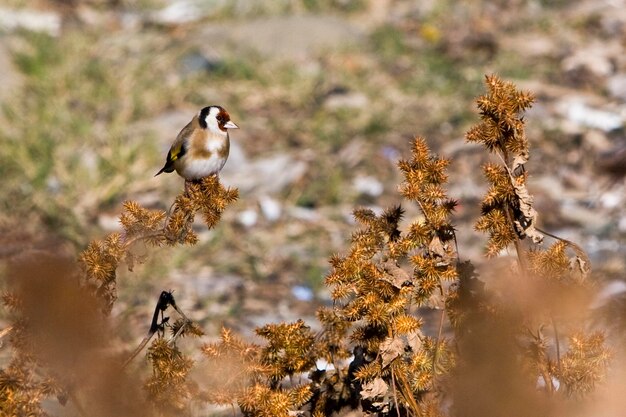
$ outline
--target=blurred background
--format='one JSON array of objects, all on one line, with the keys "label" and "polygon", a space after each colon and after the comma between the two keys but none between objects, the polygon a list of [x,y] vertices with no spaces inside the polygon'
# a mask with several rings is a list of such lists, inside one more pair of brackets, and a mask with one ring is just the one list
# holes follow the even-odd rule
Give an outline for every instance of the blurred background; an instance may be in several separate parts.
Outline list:
[{"label": "blurred background", "polygon": [[[120,324],[121,336],[131,344],[141,339],[148,327],[156,299],[162,290],[174,290],[177,303],[213,337],[223,324],[247,335],[265,323],[302,318],[313,324],[316,306],[330,301],[323,284],[330,254],[346,251],[354,224],[350,212],[359,205],[379,209],[402,202],[396,187],[402,179],[395,165],[399,158],[409,158],[413,136],[424,136],[435,151],[451,160],[449,195],[461,202],[456,215],[461,258],[482,264],[484,237],[472,230],[486,186],[479,166],[490,159],[481,148],[464,143],[464,132],[479,120],[473,99],[484,92],[484,75],[495,73],[538,96],[526,119],[532,157],[527,167],[541,228],[581,244],[590,255],[597,280],[611,292],[624,292],[626,216],[626,138],[623,127],[626,114],[626,0],[501,0],[497,1],[313,0],[0,0],[0,204],[0,224],[33,236],[54,236],[76,254],[90,242],[118,229],[122,201],[132,199],[149,208],[168,209],[184,183],[176,174],[153,178],[178,132],[203,105],[222,104],[241,128],[231,133],[231,155],[221,176],[224,185],[240,188],[240,201],[227,209],[224,220],[213,231],[198,223],[200,243],[194,247],[145,249],[146,262],[130,272],[122,267],[118,277],[120,299],[113,312]],[[418,217],[417,208],[407,204],[406,223]]]}]

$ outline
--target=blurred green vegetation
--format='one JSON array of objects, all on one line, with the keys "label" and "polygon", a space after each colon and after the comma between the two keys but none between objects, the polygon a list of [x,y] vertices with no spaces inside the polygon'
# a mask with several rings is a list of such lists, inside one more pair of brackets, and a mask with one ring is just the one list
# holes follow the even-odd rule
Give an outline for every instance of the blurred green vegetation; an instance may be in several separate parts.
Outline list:
[{"label": "blurred green vegetation", "polygon": [[309,13],[324,12],[352,13],[361,11],[367,6],[368,0],[284,0],[258,1],[239,0],[224,2],[213,15],[215,19],[235,19],[245,17],[259,17],[277,15],[282,15],[305,12]]},{"label": "blurred green vegetation", "polygon": [[75,31],[58,38],[27,32],[21,34],[22,45],[13,60],[25,79],[21,88],[3,108],[7,126],[0,134],[4,145],[0,151],[0,174],[4,179],[4,186],[0,192],[5,212],[35,214],[62,236],[84,246],[88,238],[84,232],[98,211],[112,204],[117,204],[134,177],[144,175],[143,167],[146,159],[154,156],[156,149],[150,135],[134,136],[131,128],[133,123],[170,106],[178,95],[162,82],[167,68],[156,64],[149,56],[136,54],[122,46],[109,50],[92,47],[100,40],[97,34]]}]

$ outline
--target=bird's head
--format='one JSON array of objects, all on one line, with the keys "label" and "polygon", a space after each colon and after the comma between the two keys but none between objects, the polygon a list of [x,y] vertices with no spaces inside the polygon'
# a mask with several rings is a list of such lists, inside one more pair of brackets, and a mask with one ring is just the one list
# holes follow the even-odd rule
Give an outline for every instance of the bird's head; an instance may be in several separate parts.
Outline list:
[{"label": "bird's head", "polygon": [[208,129],[214,133],[226,135],[228,129],[236,129],[239,127],[230,120],[230,115],[222,106],[207,106],[202,109],[199,114],[199,121],[201,128]]}]

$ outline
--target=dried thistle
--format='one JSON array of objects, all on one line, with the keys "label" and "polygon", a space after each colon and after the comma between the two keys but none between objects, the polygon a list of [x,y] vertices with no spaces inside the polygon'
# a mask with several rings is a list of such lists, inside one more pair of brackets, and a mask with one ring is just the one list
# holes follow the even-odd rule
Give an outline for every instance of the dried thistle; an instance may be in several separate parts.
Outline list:
[{"label": "dried thistle", "polygon": [[[524,281],[520,288],[527,292],[526,298],[515,294],[506,294],[501,298],[483,295],[475,298],[466,284],[474,280],[462,280],[457,292],[448,301],[459,333],[465,327],[474,326],[471,311],[480,319],[490,315],[498,326],[507,329],[501,333],[504,340],[522,342],[526,347],[522,354],[525,358],[524,367],[529,386],[539,377],[548,393],[556,393],[558,380],[571,393],[588,393],[604,373],[609,356],[602,333],[567,333],[570,328],[580,326],[580,321],[588,319],[583,300],[588,299],[590,287],[587,280],[590,269],[589,259],[582,249],[574,243],[539,229],[537,225],[537,213],[533,207],[533,200],[526,186],[528,175],[525,166],[529,159],[529,144],[524,132],[523,111],[530,107],[534,97],[529,93],[518,91],[512,83],[502,81],[496,76],[487,76],[486,81],[488,93],[478,98],[477,103],[481,113],[481,123],[471,128],[466,137],[469,142],[481,143],[499,158],[498,163],[489,163],[482,167],[490,186],[482,201],[482,214],[474,227],[478,230],[488,233],[487,256],[494,257],[511,244],[515,245],[520,267],[515,278]],[[557,241],[546,249],[535,247],[528,249],[521,245],[521,240],[529,236],[534,243],[541,243],[546,235]],[[561,342],[566,339],[571,341],[563,356]],[[569,320],[573,325],[560,326]],[[561,326],[566,329],[561,335]],[[552,333],[550,338],[543,333]]]},{"label": "dried thistle", "polygon": [[192,226],[196,213],[200,212],[206,225],[210,229],[216,225],[226,207],[238,198],[238,190],[223,187],[216,176],[209,176],[197,182],[190,183],[184,192],[177,196],[169,216],[163,211],[145,209],[135,202],[129,201],[124,203],[124,211],[120,217],[120,222],[124,230],[122,234],[116,233],[111,234],[102,241],[92,241],[78,259],[84,271],[84,284],[91,288],[101,301],[103,312],[108,315],[116,299],[116,270],[123,261],[127,263],[130,270],[139,258],[133,254],[132,248],[135,243],[140,241],[152,246],[186,244],[195,244],[198,236],[193,232]]},{"label": "dried thistle", "polygon": [[264,347],[244,342],[226,329],[222,329],[221,337],[219,342],[204,345],[202,351],[207,360],[206,367],[210,373],[218,377],[210,383],[207,390],[200,395],[201,399],[214,403],[223,404],[237,403],[245,415],[256,416],[287,416],[294,412],[312,397],[312,393],[309,385],[292,386],[286,387],[281,384],[283,378],[308,370],[313,366],[314,356],[310,351],[313,344],[313,336],[302,321],[290,324],[267,325],[257,330],[257,333],[268,340],[268,344]]},{"label": "dried thistle", "polygon": [[152,376],[146,381],[145,386],[149,399],[155,406],[160,411],[177,415],[189,415],[189,401],[195,391],[194,385],[187,381],[187,376],[193,365],[193,360],[181,353],[179,349],[163,338],[156,338],[149,349],[147,356],[152,366]]},{"label": "dried thistle", "polygon": [[524,123],[522,112],[531,106],[534,99],[531,93],[518,91],[513,83],[503,81],[494,75],[485,77],[488,93],[478,98],[476,102],[481,114],[481,123],[471,128],[466,135],[467,141],[481,143],[491,152],[498,156],[502,164],[488,164],[483,167],[485,176],[491,185],[482,202],[482,215],[475,226],[477,230],[488,233],[490,237],[487,246],[487,256],[493,257],[511,244],[515,244],[521,259],[518,240],[528,236],[536,243],[543,241],[543,235],[536,230],[537,213],[533,207],[533,200],[525,185],[528,177],[525,166],[529,158],[528,142],[524,132]]},{"label": "dried thistle", "polygon": [[606,374],[611,356],[611,352],[606,348],[604,335],[599,332],[588,334],[581,332],[577,332],[572,334],[569,338],[569,347],[568,351],[561,360],[560,369],[557,374],[560,381],[564,384],[568,394],[581,396],[580,395],[587,394],[593,390],[596,384],[602,380]]},{"label": "dried thistle", "polygon": [[[602,333],[558,333],[556,321],[552,318],[554,339],[543,336],[545,311],[525,311],[508,306],[509,299],[490,299],[469,263],[458,263],[455,230],[449,217],[457,204],[445,191],[449,161],[432,155],[424,139],[415,138],[411,159],[398,162],[405,179],[400,187],[401,195],[418,206],[423,217],[403,227],[404,210],[398,204],[379,214],[367,209],[355,209],[354,216],[362,228],[352,235],[351,246],[346,256],[333,256],[330,261],[332,269],[326,278],[334,304],[317,312],[323,330],[315,336],[304,322],[269,324],[255,331],[267,341],[263,346],[247,343],[223,328],[219,342],[206,344],[201,349],[210,380],[204,391],[188,378],[194,362],[174,344],[182,335],[201,336],[201,329],[185,317],[171,324],[158,304],[149,334],[160,333],[147,352],[153,373],[143,386],[158,415],[190,415],[190,403],[195,400],[221,404],[238,404],[245,416],[291,416],[306,408],[313,416],[320,417],[334,412],[359,409],[370,415],[419,415],[439,417],[444,415],[436,395],[440,377],[453,368],[457,379],[467,378],[467,401],[455,397],[455,407],[469,405],[466,415],[498,415],[511,407],[507,395],[513,392],[516,404],[545,394],[536,388],[537,375],[543,379],[547,392],[555,392],[557,379],[570,395],[588,394],[605,375],[610,356]],[[575,286],[586,280],[590,261],[575,243],[538,231],[532,199],[526,187],[529,151],[521,113],[532,104],[532,95],[515,90],[515,86],[490,75],[487,79],[488,94],[477,100],[483,121],[467,133],[467,140],[484,144],[502,163],[485,164],[484,171],[491,186],[482,202],[482,215],[475,228],[490,234],[487,255],[494,256],[513,242],[525,267],[521,268],[532,280]],[[216,175],[188,185],[185,192],[177,197],[170,213],[146,209],[134,202],[126,202],[120,219],[124,232],[91,243],[80,257],[82,288],[87,300],[98,299],[106,316],[116,299],[116,270],[123,261],[131,267],[138,259],[131,251],[137,241],[153,246],[197,243],[192,225],[199,212],[208,228],[214,227],[226,206],[237,198],[237,191],[223,188]],[[0,372],[0,406],[9,415],[45,415],[40,402],[54,394],[60,397],[79,389],[76,381],[54,371],[41,348],[41,339],[33,338],[33,314],[24,314],[31,305],[23,295],[13,291],[2,296],[5,304],[16,316],[8,336],[16,352],[12,363]],[[415,314],[416,307],[434,306],[442,308],[437,338],[422,334],[424,319]],[[548,250],[524,250],[518,242],[527,236],[538,243],[544,233],[558,240]],[[492,387],[505,405],[481,409],[480,392]],[[457,334],[455,350],[442,335],[444,307]],[[318,359],[324,359],[334,366],[318,370]],[[568,340],[561,357],[559,339]],[[172,337],[166,341],[164,328],[171,327]],[[98,356],[99,362],[110,364],[110,358]],[[308,372],[307,384],[296,380]],[[445,281],[458,281],[447,291]],[[149,415],[145,409],[128,415]]]},{"label": "dried thistle", "polygon": [[[205,345],[204,352],[211,362],[211,367],[218,367],[222,364],[238,364],[229,375],[238,375],[222,390],[211,390],[205,397],[223,403],[237,401],[245,415],[289,415],[309,400],[314,416],[324,415],[343,407],[356,407],[355,400],[361,395],[369,412],[388,410],[395,407],[400,412],[420,410],[419,396],[433,389],[433,376],[450,368],[447,342],[426,337],[421,332],[422,320],[409,312],[412,306],[425,304],[436,290],[443,292],[442,281],[456,278],[454,232],[449,216],[457,203],[448,198],[444,189],[447,161],[431,155],[424,140],[418,138],[415,142],[412,160],[399,163],[406,179],[401,192],[419,205],[425,220],[414,222],[405,233],[400,226],[404,210],[399,206],[393,206],[379,215],[368,209],[355,209],[354,216],[363,228],[353,234],[351,248],[347,256],[333,256],[330,261],[333,271],[325,278],[335,302],[334,308],[321,308],[317,314],[324,330],[314,336],[303,322],[271,324],[258,329],[256,333],[268,341],[264,347],[247,345],[223,331],[221,343]],[[320,357],[335,365],[335,370],[315,370],[310,374],[311,384],[292,387],[286,384],[285,379],[312,370]],[[354,357],[350,364],[340,361],[349,357],[353,353]],[[401,264],[413,265],[408,271]]]},{"label": "dried thistle", "polygon": [[[208,402],[219,404],[233,404],[243,397],[247,389],[255,384],[267,381],[266,375],[270,373],[270,367],[261,363],[261,346],[244,342],[229,330],[223,327],[219,342],[206,344],[202,348],[202,352],[206,360],[206,366],[208,377],[210,378],[207,389],[200,397]],[[211,379],[212,374],[215,378]]]},{"label": "dried thistle", "polygon": [[239,401],[241,409],[245,416],[266,417],[289,417],[293,411],[298,409],[311,398],[311,393],[308,385],[299,386],[289,390],[277,389],[272,389],[265,385],[257,384],[245,390]]},{"label": "dried thistle", "polygon": [[269,368],[269,376],[272,385],[277,385],[284,377],[307,371],[314,365],[315,357],[312,352],[314,337],[308,326],[307,327],[301,319],[293,323],[269,324],[256,329],[256,333],[267,340],[268,344],[262,348],[260,362]]},{"label": "dried thistle", "polygon": [[223,187],[220,183],[218,177],[213,175],[196,182],[189,183],[185,193],[181,194],[176,198],[173,209],[168,222],[163,229],[167,244],[172,245],[177,243],[186,244],[193,244],[197,243],[197,237],[191,228],[196,213],[200,212],[207,227],[211,230],[220,219],[224,209],[238,198],[238,190]]},{"label": "dried thistle", "polygon": [[[216,177],[209,177],[189,186],[186,192],[178,197],[169,218],[164,211],[146,209],[134,202],[126,202],[120,219],[123,233],[113,233],[100,241],[92,241],[79,257],[80,272],[57,254],[38,254],[6,271],[15,282],[15,288],[3,295],[3,302],[13,312],[13,323],[5,340],[9,340],[13,351],[12,359],[8,366],[0,371],[0,404],[3,414],[44,416],[40,402],[56,394],[63,404],[69,397],[77,409],[85,416],[90,408],[106,415],[137,415],[137,409],[144,405],[135,397],[133,405],[106,397],[120,391],[133,392],[116,355],[106,354],[106,320],[116,299],[116,270],[124,260],[131,269],[137,258],[131,249],[137,241],[155,246],[165,244],[193,243],[196,239],[191,227],[195,213],[200,212],[209,228],[214,227],[226,206],[237,198],[237,190],[225,189]],[[184,317],[172,325],[173,336],[168,343],[161,337],[150,346],[148,355],[153,367],[153,377],[145,384],[150,398],[160,411],[183,413],[196,389],[185,379],[193,362],[181,353],[174,343],[178,336],[203,334],[198,327]],[[83,396],[89,399],[87,408],[80,406]]]},{"label": "dried thistle", "polygon": [[123,390],[127,395],[133,391],[126,386],[132,381],[116,369],[120,359],[110,352],[110,336],[106,320],[102,317],[94,296],[89,290],[78,285],[80,273],[74,260],[66,258],[54,252],[39,252],[12,261],[7,271],[10,291],[3,299],[11,305],[12,329],[2,342],[8,340],[12,353],[10,363],[0,371],[0,407],[5,415],[20,416],[25,415],[46,416],[42,402],[56,400],[63,405],[70,399],[73,407],[79,410],[110,410],[108,414],[103,411],[101,415],[124,415],[135,413],[142,404],[141,399],[135,399],[134,405],[130,405],[122,398],[114,398]]},{"label": "dried thistle", "polygon": [[[368,409],[373,412],[383,412],[392,408],[417,412],[419,406],[416,398],[431,389],[434,376],[448,366],[446,360],[437,361],[437,356],[446,357],[447,347],[443,341],[426,338],[421,333],[422,320],[410,313],[410,307],[424,305],[436,294],[440,297],[444,296],[443,281],[456,279],[456,255],[454,229],[449,217],[457,203],[448,197],[445,189],[447,160],[432,155],[424,139],[416,137],[412,151],[412,159],[400,161],[399,166],[406,178],[400,188],[401,195],[417,204],[423,215],[423,219],[412,223],[404,232],[400,226],[404,211],[400,206],[391,207],[379,215],[368,209],[356,209],[353,216],[364,227],[353,234],[351,248],[346,256],[333,256],[330,261],[332,269],[326,280],[336,307],[318,311],[318,316],[324,328],[318,348],[321,356],[333,363],[349,354],[349,346],[355,346],[355,356],[347,375],[353,374],[356,385],[348,380],[339,380],[327,386],[325,393],[316,397],[315,411],[321,413],[329,403],[337,404],[347,390],[357,391],[368,398]],[[335,378],[339,373],[329,373],[327,378]],[[411,264],[409,271],[400,265]]]}]

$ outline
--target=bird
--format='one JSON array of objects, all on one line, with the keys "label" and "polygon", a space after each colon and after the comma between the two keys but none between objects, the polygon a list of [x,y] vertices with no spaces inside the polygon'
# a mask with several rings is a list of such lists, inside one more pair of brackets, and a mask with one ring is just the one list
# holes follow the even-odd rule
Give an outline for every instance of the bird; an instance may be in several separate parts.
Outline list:
[{"label": "bird", "polygon": [[156,174],[176,172],[185,179],[186,189],[189,182],[194,182],[211,175],[218,175],[225,164],[229,154],[230,146],[229,129],[239,129],[237,125],[230,120],[230,115],[223,107],[216,105],[203,107],[179,133],[170,148],[164,165]]}]

